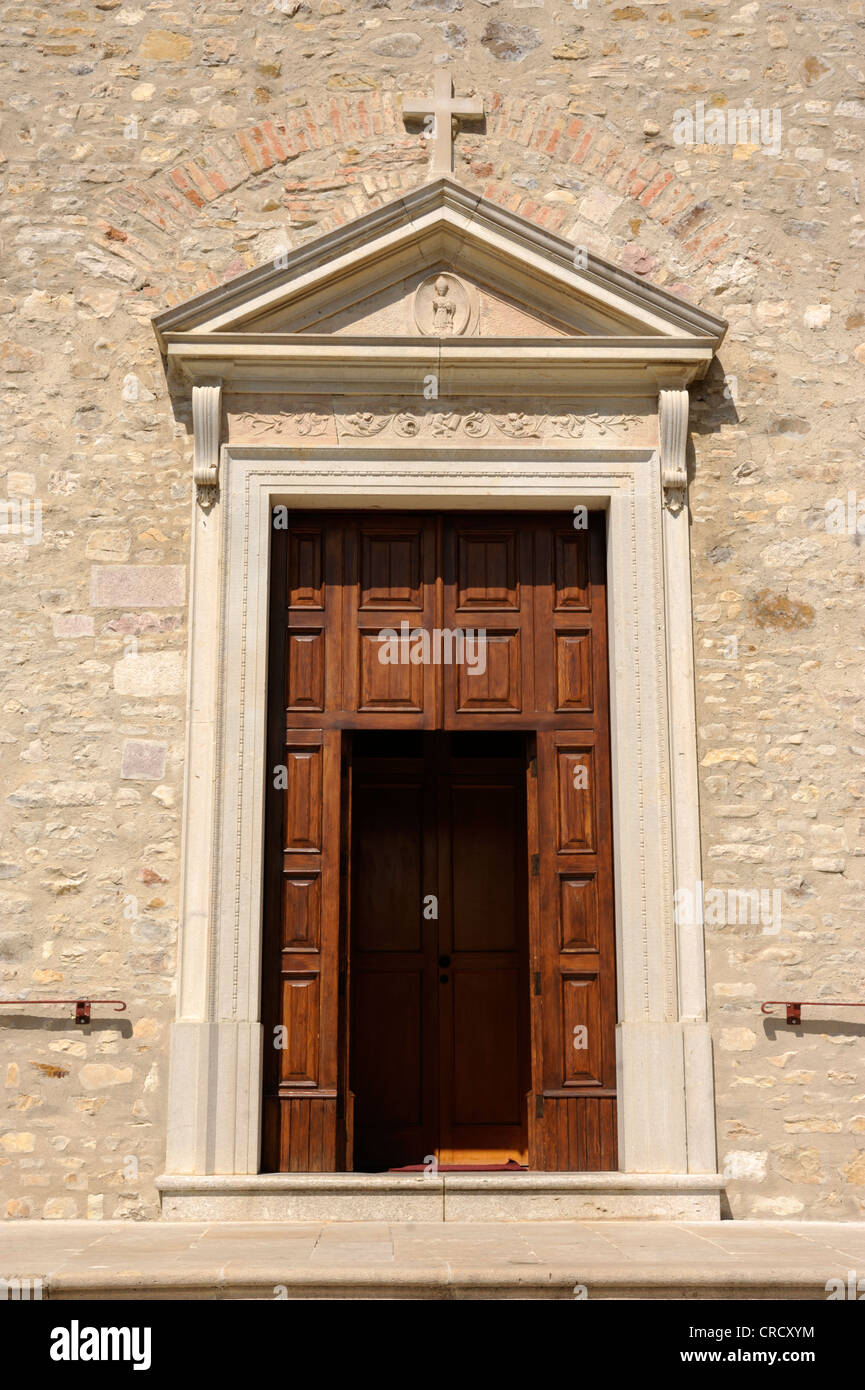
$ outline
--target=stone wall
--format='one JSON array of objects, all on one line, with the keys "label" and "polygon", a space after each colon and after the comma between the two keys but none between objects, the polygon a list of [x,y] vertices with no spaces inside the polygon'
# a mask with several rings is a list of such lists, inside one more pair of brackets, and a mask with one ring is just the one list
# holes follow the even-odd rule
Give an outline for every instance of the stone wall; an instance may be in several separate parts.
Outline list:
[{"label": "stone wall", "polygon": [[710,1005],[715,1034],[720,1156],[736,1216],[862,1217],[865,1194],[865,1077],[857,1012],[812,1008],[800,1030],[760,1016],[763,998],[865,999],[863,848],[862,556],[855,495],[862,458],[865,354],[860,187],[865,119],[864,0],[839,5],[550,3],[543,0],[289,0],[23,5],[10,0],[4,10],[3,223],[7,270],[0,340],[3,610],[0,991],[5,997],[90,995],[128,999],[126,1015],[101,1007],[85,1036],[61,1009],[1,1009],[0,1187],[6,1217],[153,1216],[164,1147],[164,1092],[176,949],[184,724],[185,615],[191,476],[189,421],[170,399],[150,322],[152,315],[422,183],[428,158],[422,133],[401,121],[401,96],[429,94],[434,62],[451,62],[457,91],[484,97],[487,123],[458,136],[455,175],[472,189],[730,319],[720,365],[693,394],[693,553]]}]

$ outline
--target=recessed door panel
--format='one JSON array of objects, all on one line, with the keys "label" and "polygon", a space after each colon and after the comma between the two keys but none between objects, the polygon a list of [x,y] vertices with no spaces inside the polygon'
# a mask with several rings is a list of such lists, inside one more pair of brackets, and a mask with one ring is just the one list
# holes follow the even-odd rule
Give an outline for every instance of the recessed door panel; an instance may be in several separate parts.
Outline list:
[{"label": "recessed door panel", "polygon": [[557,833],[557,846],[560,851],[594,851],[596,847],[595,811],[596,775],[594,752],[592,746],[576,745],[569,741],[558,745],[556,763],[556,785],[558,801]]},{"label": "recessed door panel", "polygon": [[353,855],[357,868],[352,904],[353,947],[360,952],[416,952],[422,949],[421,906],[423,891],[423,842],[424,820],[423,787],[416,782],[403,784],[383,780],[368,784],[361,779],[355,787],[353,823]]},{"label": "recessed door panel", "polygon": [[286,692],[286,709],[291,711],[324,712],[324,661],[325,641],[323,632],[292,629],[287,635]]},{"label": "recessed door panel", "polygon": [[286,749],[284,794],[285,810],[284,818],[285,836],[285,850],[317,853],[321,850],[322,772],[323,749],[319,747],[299,746]]},{"label": "recessed door panel", "polygon": [[[515,1026],[525,1002],[520,998],[525,976],[518,963],[485,961],[475,965],[456,966],[453,977],[453,1068],[454,1072],[450,1142],[451,1153],[462,1151],[461,1136],[470,1130],[469,1153],[482,1150],[482,1129],[498,1130],[507,1125],[520,1132],[526,1105],[526,1088],[519,1026]],[[525,1147],[520,1137],[519,1148]]]},{"label": "recessed door panel", "polygon": [[553,539],[555,598],[554,606],[557,610],[579,612],[591,611],[591,602],[589,568],[589,549],[585,542],[586,534],[571,527],[567,529],[556,529]]},{"label": "recessed door panel", "polygon": [[457,565],[457,611],[464,612],[474,609],[493,610],[517,610],[519,606],[518,552],[518,533],[516,528],[498,529],[488,524],[481,529],[457,521],[455,525]]},{"label": "recessed door panel", "polygon": [[368,713],[422,713],[428,680],[425,679],[425,668],[420,664],[404,658],[403,651],[406,644],[400,644],[396,628],[388,628],[383,634],[381,628],[368,629],[361,626],[356,633],[358,669],[358,711]]},{"label": "recessed door panel", "polygon": [[469,658],[455,666],[459,713],[520,713],[522,700],[521,635],[519,630],[505,631],[487,629],[476,629],[469,634],[467,647]]},{"label": "recessed door panel", "polygon": [[286,874],[283,880],[282,947],[284,951],[298,951],[317,950],[320,942],[320,922],[321,906],[320,873],[310,874]]},{"label": "recessed door panel", "polygon": [[321,525],[297,525],[290,528],[288,534],[288,585],[287,602],[289,608],[305,608],[319,610],[324,609],[323,529]]},{"label": "recessed door panel", "polygon": [[[359,1088],[355,1093],[355,1123],[359,1128],[381,1133],[417,1130],[419,1139],[423,1117],[423,1020],[423,969],[368,970],[359,969],[354,991],[353,1018],[353,1062]],[[400,1159],[385,1154],[390,1166]]]},{"label": "recessed door panel", "polygon": [[279,1052],[279,1076],[281,1084],[292,1086],[316,1086],[318,1051],[315,1025],[320,1004],[318,974],[306,976],[295,975],[283,981],[282,1013],[285,1032]]},{"label": "recessed door panel", "polygon": [[362,525],[360,536],[360,592],[358,606],[360,610],[406,608],[423,609],[423,551],[425,533],[419,525],[407,525],[398,522],[376,526]]},{"label": "recessed door panel", "polygon": [[518,846],[518,796],[522,789],[459,779],[450,785],[450,830],[453,877],[452,906],[452,945],[456,952],[511,951],[517,949],[519,855]]}]

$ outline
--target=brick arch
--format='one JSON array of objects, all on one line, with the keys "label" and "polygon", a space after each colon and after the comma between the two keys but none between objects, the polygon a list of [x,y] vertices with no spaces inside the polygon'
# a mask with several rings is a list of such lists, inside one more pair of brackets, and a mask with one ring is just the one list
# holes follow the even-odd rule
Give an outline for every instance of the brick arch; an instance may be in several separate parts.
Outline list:
[{"label": "brick arch", "polygon": [[[285,196],[295,246],[345,224],[422,183],[427,173],[424,136],[406,132],[397,103],[389,93],[375,92],[323,101],[209,140],[202,149],[171,168],[123,185],[107,197],[96,220],[99,248],[114,252],[146,274],[158,272],[166,303],[176,303],[233,278],[256,262],[237,254],[189,283],[176,249],[227,196],[270,173],[287,173]],[[643,149],[637,153],[600,123],[567,114],[550,103],[537,103],[496,93],[487,102],[486,132],[482,135],[461,134],[458,179],[493,202],[565,238],[577,215],[575,205],[549,202],[494,175],[503,155],[518,161],[521,149],[555,169],[574,168],[592,186],[602,185],[631,203],[634,217],[654,228],[649,234],[660,256],[664,238],[677,248],[675,259],[698,279],[736,251],[734,239],[713,199],[695,193],[666,165]],[[333,150],[341,156],[336,173],[309,168],[310,157]],[[650,276],[663,262],[649,254],[635,254],[627,268]]]}]

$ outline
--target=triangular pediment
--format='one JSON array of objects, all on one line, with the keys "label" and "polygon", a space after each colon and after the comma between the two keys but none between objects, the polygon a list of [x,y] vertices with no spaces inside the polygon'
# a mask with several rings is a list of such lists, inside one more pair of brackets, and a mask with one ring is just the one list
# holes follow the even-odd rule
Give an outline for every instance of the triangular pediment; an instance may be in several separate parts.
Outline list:
[{"label": "triangular pediment", "polygon": [[163,348],[179,339],[251,335],[258,341],[330,336],[343,339],[403,339],[563,340],[674,343],[716,349],[726,328],[724,321],[586,252],[472,193],[444,177],[302,247],[160,315],[154,325]]},{"label": "triangular pediment", "polygon": [[[345,303],[322,304],[306,301],[269,316],[267,332],[326,333],[382,337],[402,336],[567,337],[592,331],[588,323],[577,324],[572,316],[564,321],[533,307],[517,302],[500,288],[481,283],[475,276],[455,273],[454,264],[444,258],[438,265],[427,264],[389,284],[372,288],[370,293]],[[435,318],[444,318],[439,334]]]}]

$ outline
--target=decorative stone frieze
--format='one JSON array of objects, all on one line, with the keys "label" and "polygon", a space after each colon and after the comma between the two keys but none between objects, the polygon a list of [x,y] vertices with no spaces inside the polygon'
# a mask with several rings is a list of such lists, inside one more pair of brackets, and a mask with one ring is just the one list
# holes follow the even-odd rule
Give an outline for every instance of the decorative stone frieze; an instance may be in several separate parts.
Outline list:
[{"label": "decorative stone frieze", "polygon": [[496,444],[506,440],[583,441],[627,442],[636,445],[657,445],[657,423],[648,398],[610,403],[568,400],[550,410],[550,402],[525,401],[517,403],[505,400],[466,402],[440,400],[406,406],[406,401],[370,401],[365,409],[354,409],[344,401],[323,398],[299,403],[303,408],[272,398],[236,396],[226,398],[226,430],[230,443],[268,441],[385,438],[406,442],[454,441]]}]

